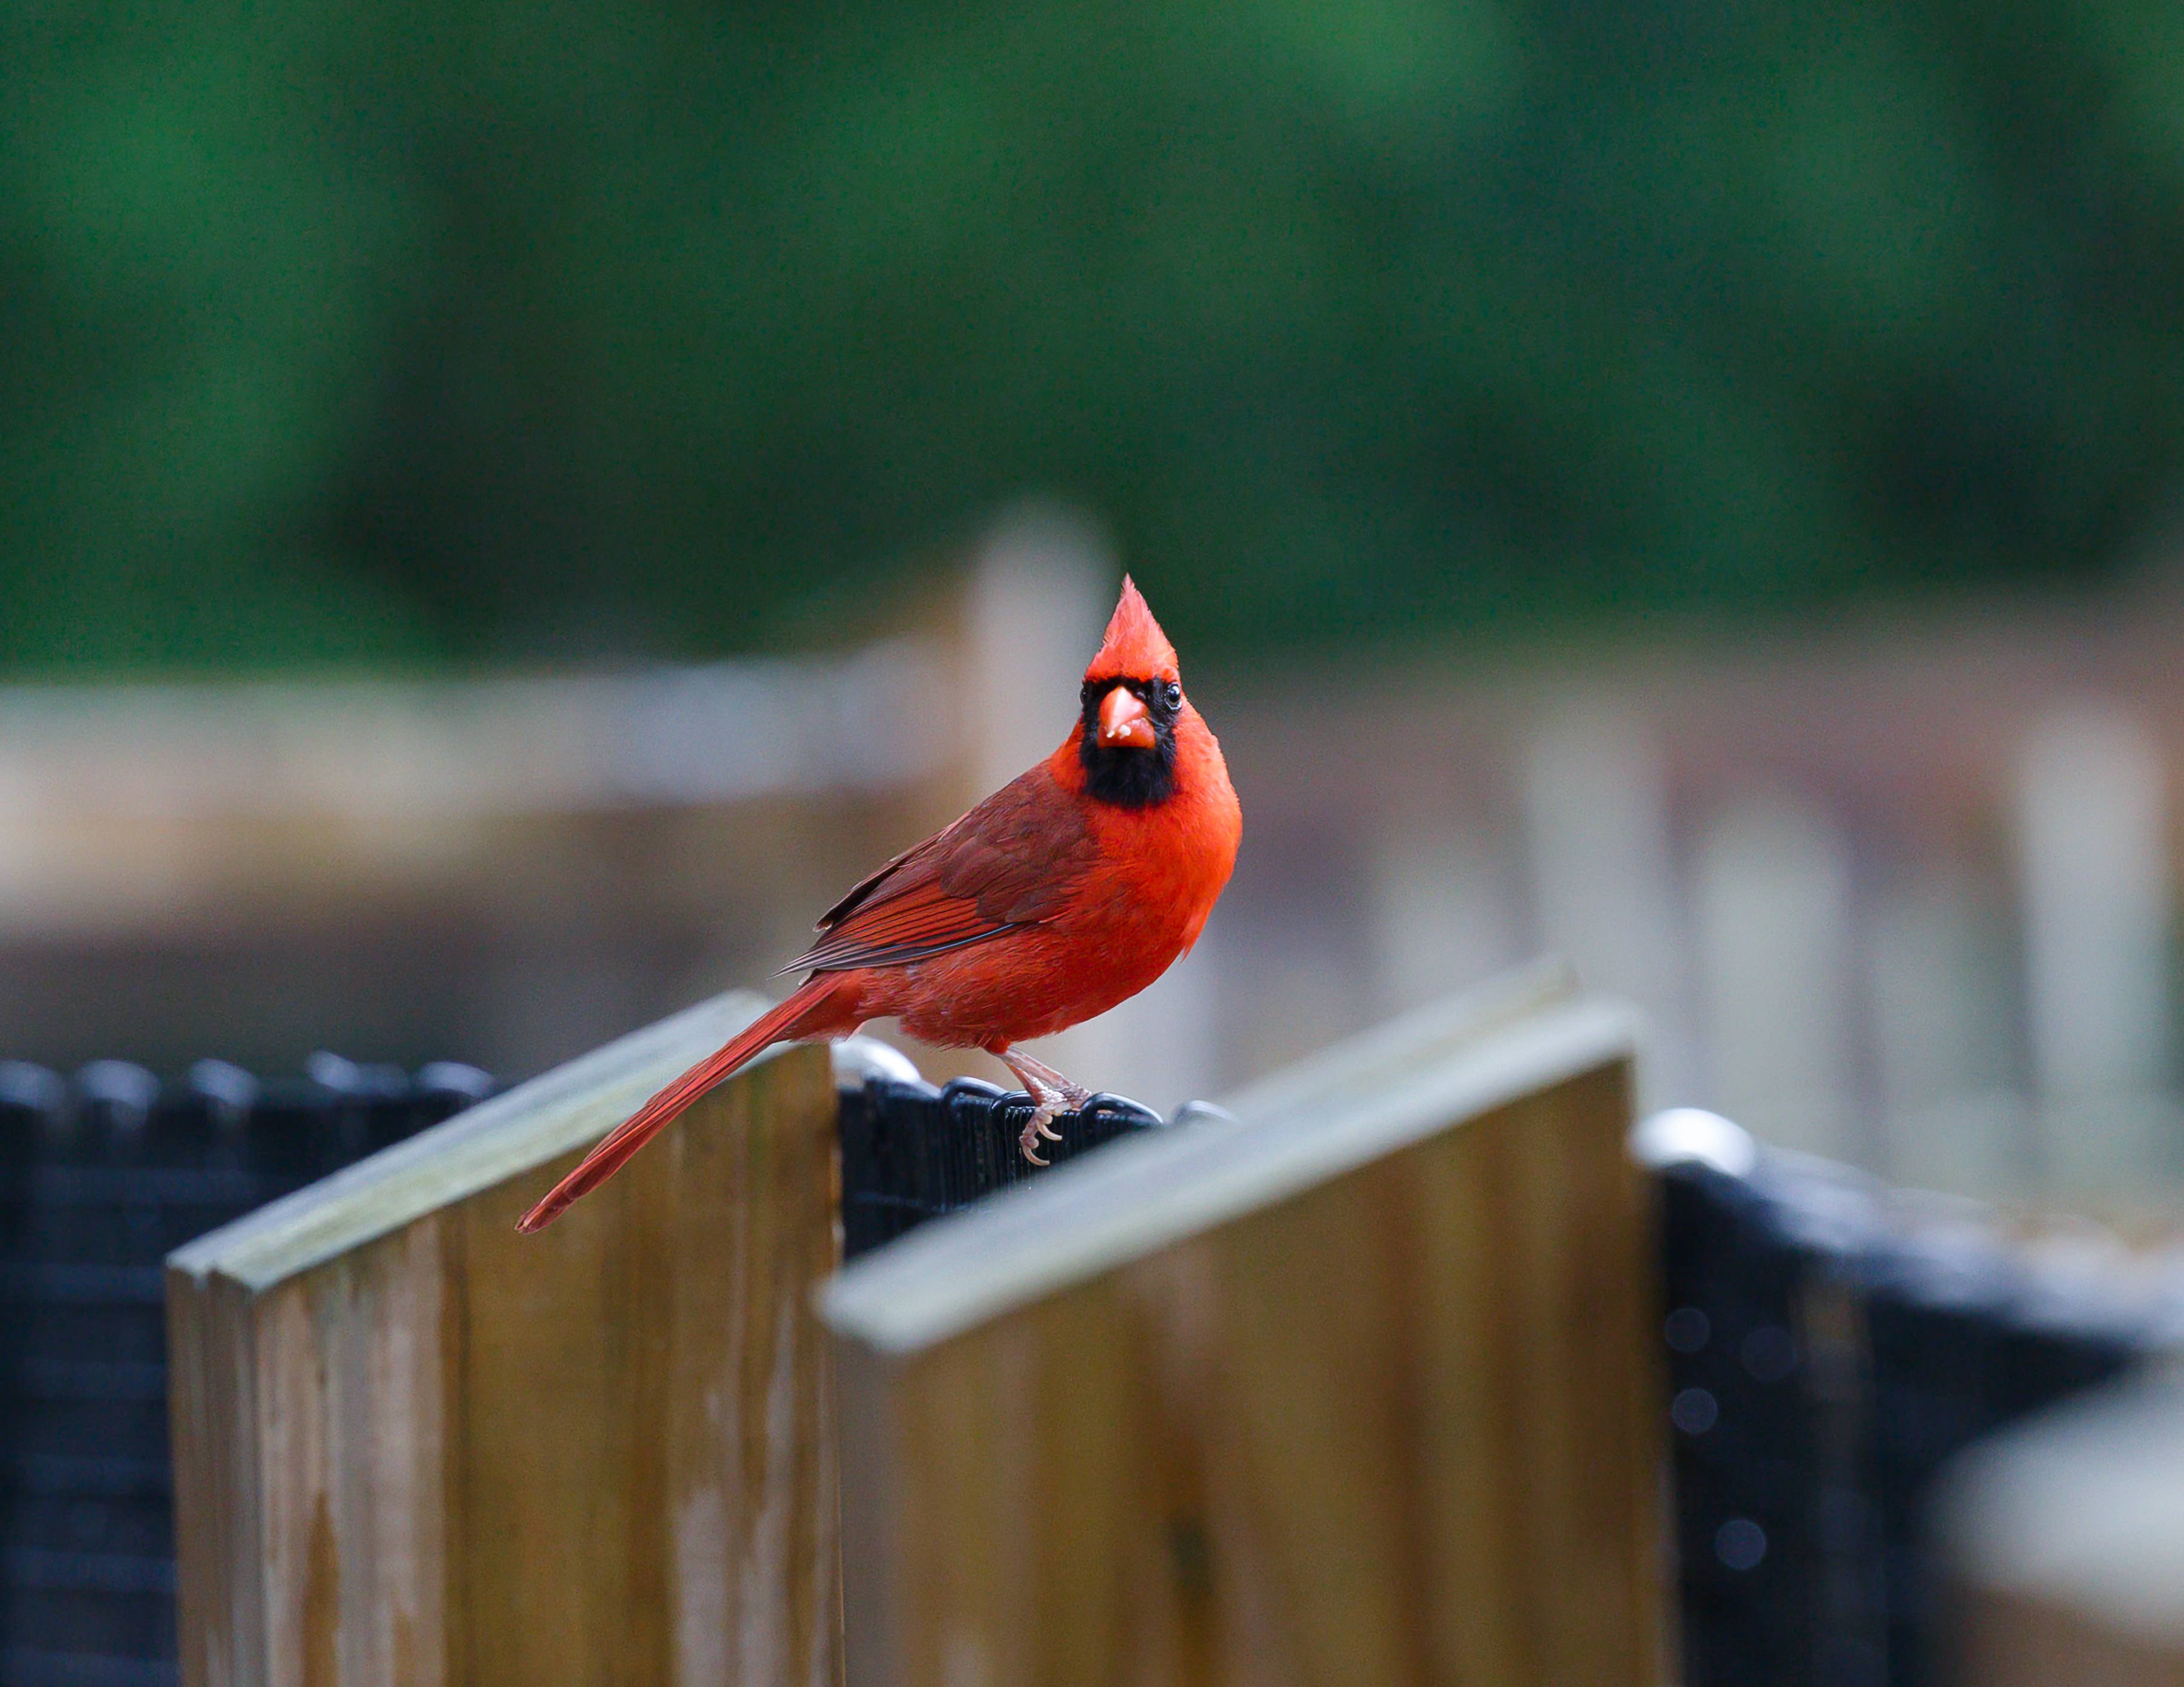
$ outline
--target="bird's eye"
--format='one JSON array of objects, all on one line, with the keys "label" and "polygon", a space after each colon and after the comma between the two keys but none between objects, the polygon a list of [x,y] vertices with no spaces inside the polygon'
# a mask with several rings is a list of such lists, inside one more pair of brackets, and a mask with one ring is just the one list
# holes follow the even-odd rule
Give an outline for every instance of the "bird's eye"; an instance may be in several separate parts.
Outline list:
[{"label": "bird's eye", "polygon": [[1163,688],[1163,700],[1169,709],[1179,708],[1183,699],[1183,692],[1179,684],[1174,682],[1167,682]]}]

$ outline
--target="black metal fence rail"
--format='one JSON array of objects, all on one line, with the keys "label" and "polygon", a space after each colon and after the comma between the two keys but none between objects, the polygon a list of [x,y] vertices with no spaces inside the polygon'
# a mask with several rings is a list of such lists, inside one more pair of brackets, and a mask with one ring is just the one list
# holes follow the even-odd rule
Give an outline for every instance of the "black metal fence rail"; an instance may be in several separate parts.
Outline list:
[{"label": "black metal fence rail", "polygon": [[[939,1088],[922,1083],[875,1077],[842,1094],[840,1123],[844,1253],[850,1259],[943,1214],[1037,1172],[1020,1153],[1017,1137],[1032,1114],[1029,1097],[973,1079],[956,1079]],[[1136,1131],[1163,1127],[1160,1116],[1122,1098],[1100,1094],[1079,1114],[1067,1116],[1056,1124],[1063,1140],[1046,1144],[1043,1157],[1059,1164]]]},{"label": "black metal fence rail", "polygon": [[[1763,1154],[1738,1175],[1691,1159],[1662,1167],[1666,1353],[1687,1687],[1921,1687],[1939,1679],[1922,1507],[1934,1477],[1951,1454],[2014,1417],[2113,1375],[2167,1337],[2173,1308],[2120,1291],[2113,1272],[2045,1266],[1969,1207],[1903,1197],[1819,1161]],[[460,1110],[492,1088],[473,1068],[359,1068],[324,1055],[301,1082],[261,1085],[233,1067],[207,1062],[164,1090],[142,1068],[98,1061],[67,1083],[38,1069],[0,1062],[0,1687],[167,1687],[176,1674],[161,1259],[176,1244]],[[1028,1102],[971,1080],[934,1088],[876,1077],[843,1094],[840,1120],[844,1250],[854,1256],[1032,1173],[1016,1149]],[[1162,1122],[1112,1096],[1063,1123],[1062,1161]]]},{"label": "black metal fence rail", "polygon": [[176,1680],[171,1475],[168,1437],[163,1257],[178,1244],[449,1116],[489,1091],[490,1082],[474,1068],[439,1063],[413,1075],[318,1055],[305,1080],[265,1083],[226,1063],[200,1062],[186,1082],[164,1087],[141,1066],[97,1061],[67,1082],[42,1068],[0,1062],[0,1687],[167,1687]]}]

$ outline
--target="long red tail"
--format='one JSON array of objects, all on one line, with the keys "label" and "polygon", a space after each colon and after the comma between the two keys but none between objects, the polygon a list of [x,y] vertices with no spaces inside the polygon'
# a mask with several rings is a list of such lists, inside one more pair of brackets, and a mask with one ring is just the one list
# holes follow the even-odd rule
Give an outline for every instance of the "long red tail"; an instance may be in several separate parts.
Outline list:
[{"label": "long red tail", "polygon": [[598,1144],[579,1165],[521,1218],[517,1228],[530,1234],[549,1225],[574,1202],[614,1175],[656,1133],[716,1085],[773,1043],[847,1027],[834,999],[847,981],[842,973],[819,973],[720,1049],[684,1072]]}]

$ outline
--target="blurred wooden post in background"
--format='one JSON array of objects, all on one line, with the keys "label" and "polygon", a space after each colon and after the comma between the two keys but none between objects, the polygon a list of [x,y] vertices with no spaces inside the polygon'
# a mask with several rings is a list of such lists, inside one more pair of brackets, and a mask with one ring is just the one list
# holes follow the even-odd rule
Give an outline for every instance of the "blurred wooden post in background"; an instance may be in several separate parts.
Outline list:
[{"label": "blurred wooden post in background", "polygon": [[835,1265],[835,1088],[825,1049],[782,1052],[715,1093],[620,1177],[538,1238],[518,1237],[515,1218],[592,1141],[763,1005],[746,994],[721,998],[599,1050],[176,1252],[169,1275],[184,1680],[192,1687],[407,1687],[560,1683],[828,1683],[838,1669],[838,1516],[826,1344],[809,1311],[813,1286]]},{"label": "blurred wooden post in background", "polygon": [[1649,1686],[1663,1676],[1660,1395],[1652,1361],[1658,1318],[1648,1188],[1624,1148],[1632,1106],[1629,1023],[1622,1011],[1587,1000],[1539,999],[1536,988],[1422,1011],[1240,1097],[1240,1119],[1129,1140],[916,1233],[848,1267],[825,1295],[840,1392],[847,1669],[851,1687],[1072,1687],[1100,1682]]},{"label": "blurred wooden post in background", "polygon": [[1956,1652],[1946,1679],[1971,1687],[2184,1687],[2184,1371],[2170,1367],[2115,1384],[2030,1418],[1975,1445],[1958,1459],[1935,1502],[1932,1535],[1947,1567]]}]

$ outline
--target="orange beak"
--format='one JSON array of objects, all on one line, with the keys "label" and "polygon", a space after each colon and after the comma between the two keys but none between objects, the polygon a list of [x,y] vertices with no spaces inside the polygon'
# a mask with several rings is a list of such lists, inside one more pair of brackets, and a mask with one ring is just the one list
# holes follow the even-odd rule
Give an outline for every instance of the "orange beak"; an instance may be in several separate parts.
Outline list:
[{"label": "orange beak", "polygon": [[1104,748],[1155,749],[1157,741],[1146,704],[1128,688],[1118,684],[1110,690],[1100,705],[1098,741]]}]

